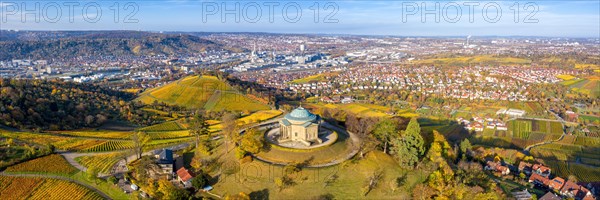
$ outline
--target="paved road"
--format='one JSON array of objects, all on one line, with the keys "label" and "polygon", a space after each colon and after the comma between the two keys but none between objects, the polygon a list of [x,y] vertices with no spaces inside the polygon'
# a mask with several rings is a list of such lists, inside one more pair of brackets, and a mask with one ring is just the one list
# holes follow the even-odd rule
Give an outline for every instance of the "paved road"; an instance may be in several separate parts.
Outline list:
[{"label": "paved road", "polygon": [[77,180],[61,176],[52,175],[34,174],[7,174],[3,172],[1,173],[0,174],[3,176],[22,177],[35,177],[50,178],[63,180],[75,183],[83,186],[86,187],[91,190],[96,192],[104,198],[107,199],[111,199],[108,195],[92,186]]}]

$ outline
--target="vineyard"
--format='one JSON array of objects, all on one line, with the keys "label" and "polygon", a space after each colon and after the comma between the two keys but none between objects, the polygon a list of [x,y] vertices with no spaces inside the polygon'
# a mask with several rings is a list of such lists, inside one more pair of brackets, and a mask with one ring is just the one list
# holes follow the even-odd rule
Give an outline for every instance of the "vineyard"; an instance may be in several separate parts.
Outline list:
[{"label": "vineyard", "polygon": [[250,111],[267,110],[270,108],[263,103],[250,98],[236,91],[225,82],[220,80],[216,77],[212,76],[191,76],[142,93],[137,100],[147,104],[151,104],[155,101],[164,102],[169,104],[192,108],[207,108],[210,110],[221,110]]},{"label": "vineyard", "polygon": [[166,122],[150,126],[139,129],[142,131],[148,131],[152,132],[153,131],[168,131],[183,130],[185,129],[183,125],[176,121],[168,121],[170,122]]},{"label": "vineyard", "polygon": [[508,123],[509,131],[510,132],[512,133],[513,137],[518,138],[525,139],[529,138],[529,136],[532,130],[532,122],[528,120],[513,120]]},{"label": "vineyard", "polygon": [[111,170],[114,165],[119,161],[119,159],[123,158],[124,154],[122,153],[111,153],[107,154],[98,155],[90,156],[84,156],[75,158],[76,161],[87,168],[94,167],[92,168],[98,169],[100,173],[103,173],[108,174]]},{"label": "vineyard", "polygon": [[110,151],[121,150],[133,148],[133,142],[129,141],[106,141],[91,147],[81,150],[84,151],[91,152]]},{"label": "vineyard", "polygon": [[544,161],[548,166],[552,168],[552,173],[558,176],[564,177],[568,177],[570,175],[575,175],[579,181],[584,182],[595,182],[600,181],[600,168],[596,167],[589,167],[584,165],[576,164],[571,162],[555,161]]},{"label": "vineyard", "polygon": [[15,138],[20,140],[38,144],[43,145],[53,145],[56,149],[65,150],[70,150],[77,151],[91,147],[99,144],[103,142],[103,140],[87,139],[68,137],[55,135],[43,134],[39,134],[23,132],[8,132],[6,133],[1,133],[2,136],[5,137]]},{"label": "vineyard", "polygon": [[119,131],[100,130],[98,131],[56,131],[50,132],[59,135],[73,136],[78,137],[90,137],[96,138],[117,139],[125,139],[129,138],[132,133],[131,132]]},{"label": "vineyard", "polygon": [[10,172],[17,173],[21,172],[36,173],[65,174],[75,174],[78,170],[67,162],[61,155],[57,154],[53,154],[51,155],[38,158],[22,163],[8,167],[4,172]]},{"label": "vineyard", "polygon": [[100,200],[104,198],[95,192],[83,186],[70,182],[62,180],[46,178],[28,177],[18,177],[0,176],[0,196],[4,199],[72,199]]},{"label": "vineyard", "polygon": [[153,140],[170,139],[175,138],[189,137],[191,136],[188,130],[182,130],[178,131],[168,131],[152,132],[148,132],[148,133],[152,139]]}]

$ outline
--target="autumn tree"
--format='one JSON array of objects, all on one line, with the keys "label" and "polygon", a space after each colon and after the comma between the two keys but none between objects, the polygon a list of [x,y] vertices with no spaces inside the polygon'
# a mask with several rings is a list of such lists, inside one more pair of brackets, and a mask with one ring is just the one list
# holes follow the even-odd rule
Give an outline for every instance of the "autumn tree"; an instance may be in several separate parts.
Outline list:
[{"label": "autumn tree", "polygon": [[254,154],[259,153],[262,148],[263,148],[264,140],[262,135],[261,132],[253,128],[250,128],[243,134],[240,147],[245,151]]},{"label": "autumn tree", "polygon": [[158,192],[162,194],[162,198],[160,199],[187,199],[188,193],[184,190],[182,190],[176,187],[169,181],[165,179],[161,179],[159,180],[158,181]]},{"label": "autumn tree", "polygon": [[201,112],[202,111],[197,111],[190,122],[190,131],[189,129],[190,135],[196,136],[195,137],[195,141],[196,147],[198,147],[200,142],[200,136],[204,135],[208,135],[210,134],[209,130],[209,126],[207,122],[206,123],[205,113]]},{"label": "autumn tree", "polygon": [[232,113],[225,113],[227,114],[223,115],[221,125],[222,123],[222,132],[225,137],[226,141],[225,142],[226,148],[226,152],[228,153],[230,149],[229,148],[229,142],[231,142],[235,145],[238,142],[239,138],[239,133],[237,130],[236,116]]},{"label": "autumn tree", "polygon": [[137,131],[131,135],[131,139],[134,145],[134,150],[136,154],[138,159],[142,157],[143,148],[151,141],[151,137],[146,133],[141,131]]},{"label": "autumn tree", "polygon": [[461,151],[463,161],[465,158],[466,160],[466,156],[471,149],[472,147],[472,145],[468,139],[463,140],[460,144],[460,149]]},{"label": "autumn tree", "polygon": [[412,118],[409,123],[406,129],[402,134],[402,136],[394,141],[395,145],[396,158],[401,166],[404,168],[409,168],[413,167],[418,161],[420,156],[424,155],[424,140],[420,133],[421,129],[419,124],[416,118]]},{"label": "autumn tree", "polygon": [[392,121],[388,119],[386,119],[376,124],[375,128],[373,131],[373,133],[378,140],[384,143],[383,152],[387,154],[388,146],[388,144],[391,140],[394,135],[397,134],[397,125]]}]

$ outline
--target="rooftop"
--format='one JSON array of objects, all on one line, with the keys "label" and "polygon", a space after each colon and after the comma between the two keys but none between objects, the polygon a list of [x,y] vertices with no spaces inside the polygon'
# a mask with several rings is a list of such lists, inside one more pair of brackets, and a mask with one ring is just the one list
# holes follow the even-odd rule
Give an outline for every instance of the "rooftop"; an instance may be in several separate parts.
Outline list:
[{"label": "rooftop", "polygon": [[318,117],[306,109],[302,107],[298,107],[284,117],[288,120],[301,121],[311,121],[316,119]]}]

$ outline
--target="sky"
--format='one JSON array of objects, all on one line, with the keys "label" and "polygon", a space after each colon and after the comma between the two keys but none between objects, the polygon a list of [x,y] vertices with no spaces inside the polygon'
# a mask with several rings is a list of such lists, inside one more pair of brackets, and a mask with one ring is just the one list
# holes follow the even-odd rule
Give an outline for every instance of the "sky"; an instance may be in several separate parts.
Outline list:
[{"label": "sky", "polygon": [[379,0],[371,1],[349,0],[342,1],[312,0],[290,1],[230,1],[173,0],[165,1],[152,0],[140,1],[112,0],[90,1],[56,1],[42,0],[12,1],[0,0],[0,29],[7,30],[123,30],[213,32],[258,32],[371,35],[426,36],[539,36],[562,37],[585,37],[600,38],[600,0],[568,1],[388,1]]}]

